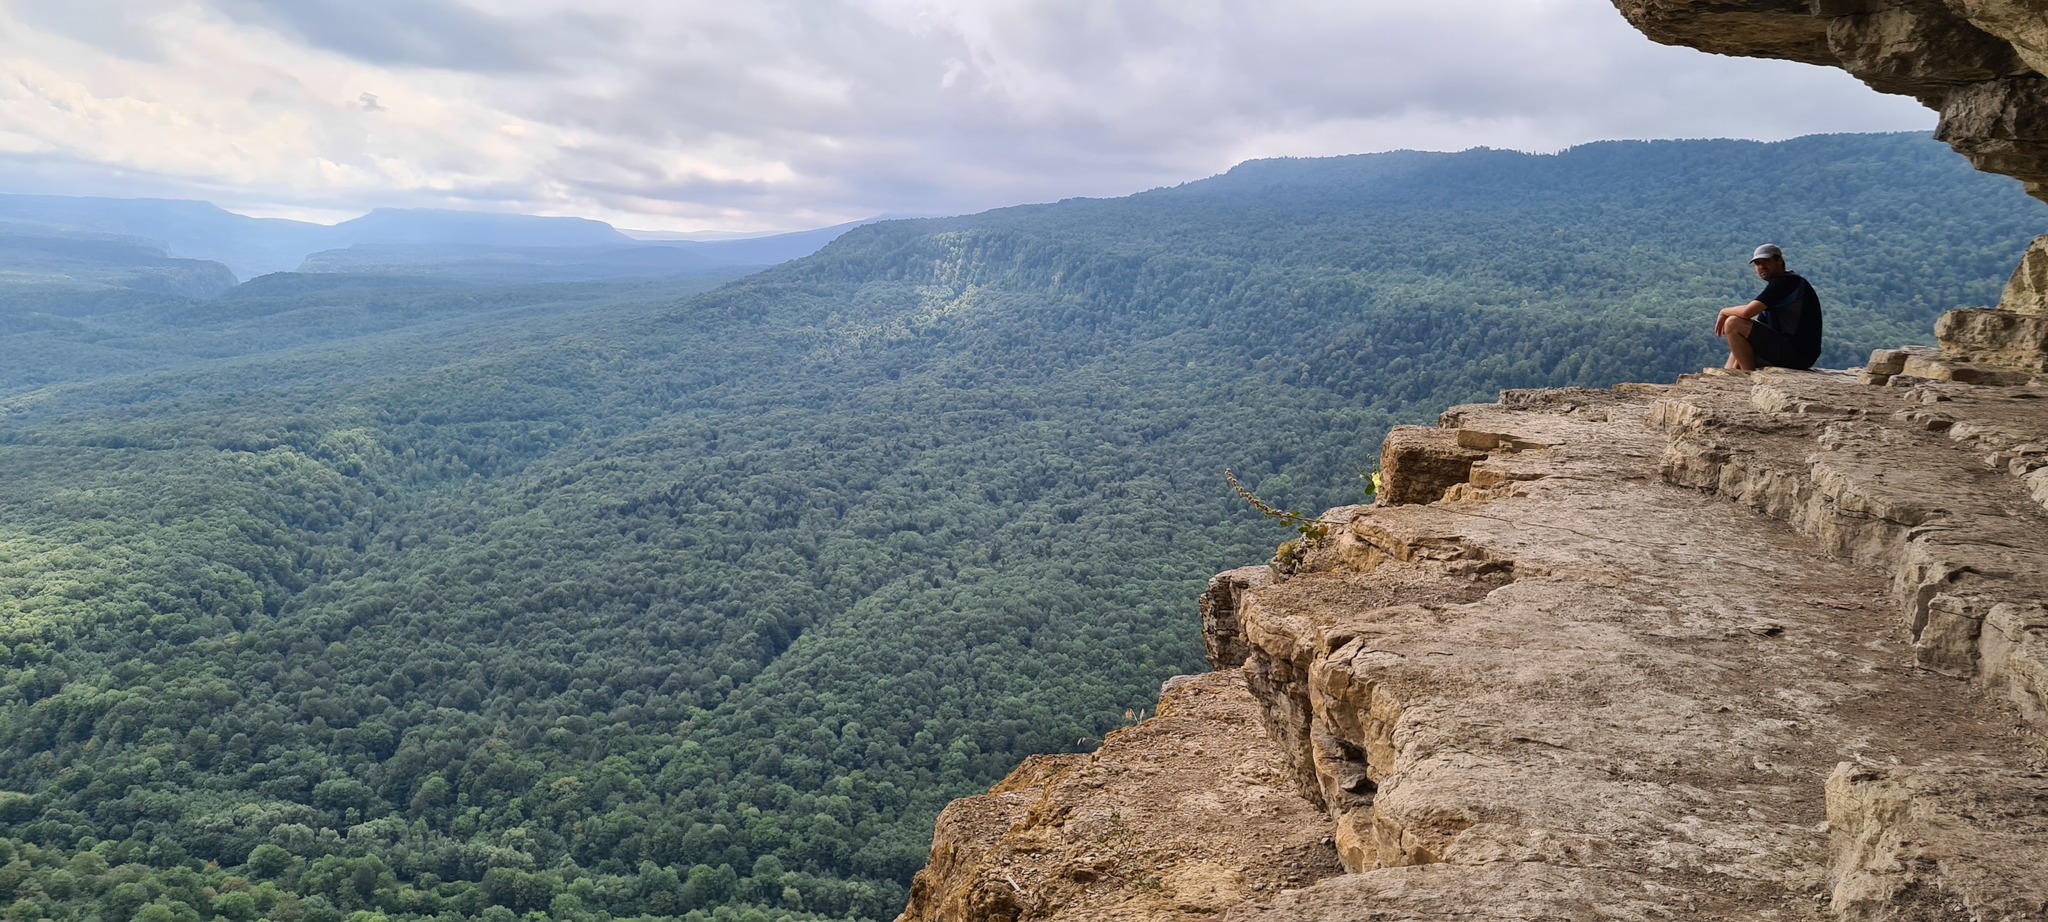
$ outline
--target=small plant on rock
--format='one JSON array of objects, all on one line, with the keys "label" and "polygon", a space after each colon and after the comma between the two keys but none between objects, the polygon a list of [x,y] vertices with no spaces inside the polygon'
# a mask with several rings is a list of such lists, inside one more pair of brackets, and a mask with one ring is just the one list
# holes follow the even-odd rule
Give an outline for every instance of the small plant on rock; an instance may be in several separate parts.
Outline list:
[{"label": "small plant on rock", "polygon": [[1365,496],[1368,502],[1376,502],[1377,498],[1383,487],[1382,472],[1376,469],[1368,471],[1361,465],[1354,465],[1355,470],[1366,485]]},{"label": "small plant on rock", "polygon": [[1235,478],[1232,471],[1225,469],[1226,480],[1234,491],[1254,508],[1268,517],[1277,519],[1298,532],[1303,540],[1310,542],[1319,541],[1328,535],[1332,523],[1295,511],[1283,510],[1266,503],[1240,484]]}]

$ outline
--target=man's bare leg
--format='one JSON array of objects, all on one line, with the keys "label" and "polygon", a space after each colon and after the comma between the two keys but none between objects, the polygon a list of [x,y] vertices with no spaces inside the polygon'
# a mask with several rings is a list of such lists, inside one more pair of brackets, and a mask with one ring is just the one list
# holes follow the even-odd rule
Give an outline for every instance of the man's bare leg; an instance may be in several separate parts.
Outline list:
[{"label": "man's bare leg", "polygon": [[1754,370],[1756,366],[1753,349],[1748,339],[1755,322],[1739,317],[1730,317],[1724,331],[1729,347],[1730,355],[1727,363],[1724,367],[1730,370],[1747,371]]}]

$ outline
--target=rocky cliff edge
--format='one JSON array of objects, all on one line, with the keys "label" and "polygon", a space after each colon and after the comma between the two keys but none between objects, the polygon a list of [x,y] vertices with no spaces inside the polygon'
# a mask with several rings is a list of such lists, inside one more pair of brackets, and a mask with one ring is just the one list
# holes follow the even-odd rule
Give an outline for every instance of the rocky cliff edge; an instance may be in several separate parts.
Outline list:
[{"label": "rocky cliff edge", "polygon": [[1330,510],[1331,534],[1280,562],[1219,575],[1200,604],[1214,674],[1173,689],[1154,719],[1113,737],[1096,754],[1032,760],[989,796],[958,801],[940,818],[932,865],[919,875],[905,920],[1277,920],[2048,919],[2048,453],[2048,379],[1979,386],[1907,374],[1913,353],[1887,353],[1861,374],[1769,370],[1746,376],[1692,375],[1673,385],[1506,393],[1498,404],[1453,408],[1436,428],[1396,429],[1383,449],[1383,504]]},{"label": "rocky cliff edge", "polygon": [[[1860,374],[1772,371],[1601,391],[1510,392],[1496,405],[1453,408],[1435,429],[1396,429],[1382,451],[1382,505],[1331,510],[1329,535],[1273,563],[1217,576],[1200,607],[1213,674],[1167,693],[1158,716],[1086,755],[1029,762],[989,796],[958,801],[940,817],[932,864],[918,876],[903,921],[1146,920],[1644,920],[1661,919],[2048,920],[2048,409],[2048,236],[2034,241],[1998,305],[1950,311],[1936,325],[1937,348],[1880,352]],[[1612,0],[1650,39],[1704,50],[1841,67],[1882,92],[1910,95],[1942,114],[1937,134],[1981,169],[2012,176],[2048,200],[2048,0]]]}]

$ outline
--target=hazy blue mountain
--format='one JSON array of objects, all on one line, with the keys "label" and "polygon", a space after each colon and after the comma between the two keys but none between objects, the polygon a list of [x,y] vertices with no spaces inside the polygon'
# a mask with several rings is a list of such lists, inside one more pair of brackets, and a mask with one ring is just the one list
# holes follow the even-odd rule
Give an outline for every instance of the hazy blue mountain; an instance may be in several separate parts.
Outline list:
[{"label": "hazy blue mountain", "polygon": [[108,233],[155,240],[170,257],[211,260],[224,264],[239,278],[295,267],[306,253],[319,248],[330,228],[318,224],[280,219],[253,218],[229,212],[206,202],[153,199],[130,199],[0,194],[0,218],[24,233],[38,227],[61,239],[65,230]]},{"label": "hazy blue mountain", "polygon": [[[241,216],[205,202],[0,194],[0,222],[15,239],[43,238],[0,254],[0,281],[18,282],[30,276],[49,282],[79,281],[123,287],[115,251],[82,249],[61,259],[98,267],[88,279],[44,272],[52,259],[103,234],[141,240],[156,253],[134,252],[130,273],[144,290],[163,290],[157,278],[164,268],[151,262],[165,257],[216,261],[242,279],[282,271],[345,272],[437,277],[482,284],[733,276],[732,267],[764,267],[809,254],[861,222],[807,231],[728,240],[642,240],[623,234],[604,222],[578,218],[417,209],[380,209],[334,226]],[[210,284],[177,289],[189,295],[208,289]]]},{"label": "hazy blue mountain", "polygon": [[311,254],[299,268],[301,273],[352,273],[440,278],[477,284],[513,284],[693,277],[710,273],[732,278],[760,265],[748,265],[736,270],[728,263],[682,247],[670,245],[548,247],[518,246],[364,244]]},{"label": "hazy blue mountain", "polygon": [[805,231],[775,231],[761,232],[710,230],[690,231],[673,231],[619,228],[621,233],[640,241],[667,243],[680,241],[697,242],[722,242],[759,239],[805,234],[829,232],[834,237],[841,233],[868,224],[884,221],[928,217],[933,215],[885,214],[873,217]]},{"label": "hazy blue mountain", "polygon": [[360,273],[440,278],[484,284],[730,277],[808,255],[865,221],[825,228],[762,237],[699,241],[683,240],[629,241],[629,245],[606,244],[484,245],[473,243],[367,243],[310,254],[297,270],[308,273]]},{"label": "hazy blue mountain", "polygon": [[236,285],[236,279],[227,266],[214,261],[171,258],[159,242],[139,237],[0,222],[0,283],[9,285],[112,287],[188,297],[212,297]]},{"label": "hazy blue mountain", "polygon": [[810,255],[844,234],[879,219],[847,223],[811,230],[764,236],[724,240],[678,241],[673,245],[686,246],[693,251],[729,264],[771,265]]},{"label": "hazy blue mountain", "polygon": [[451,210],[377,208],[364,216],[334,225],[325,237],[330,247],[360,244],[430,245],[457,244],[516,247],[582,247],[606,245],[631,245],[638,243],[603,222],[582,218],[455,211]]}]

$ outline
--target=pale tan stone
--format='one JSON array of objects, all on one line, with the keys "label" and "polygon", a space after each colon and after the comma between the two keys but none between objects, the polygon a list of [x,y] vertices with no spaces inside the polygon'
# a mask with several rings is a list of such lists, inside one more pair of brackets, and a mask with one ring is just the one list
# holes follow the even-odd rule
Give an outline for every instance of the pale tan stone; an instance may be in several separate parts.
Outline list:
[{"label": "pale tan stone", "polygon": [[1903,373],[1908,353],[1907,349],[1879,349],[1873,351],[1865,370],[1873,374],[1888,376]]},{"label": "pale tan stone", "polygon": [[1243,664],[1247,652],[1237,611],[1244,593],[1249,589],[1267,583],[1271,578],[1270,567],[1258,566],[1229,571],[1213,577],[1199,604],[1207,660],[1213,669],[1234,669]]},{"label": "pale tan stone", "polygon": [[[1188,783],[1155,781],[1199,735],[1143,734],[1173,713],[1114,738],[1092,762],[998,788],[993,804],[1037,784],[1038,800],[981,823],[1004,845],[968,862],[950,809],[928,874],[973,885],[920,883],[920,900],[966,894],[930,920],[1070,918],[1343,922],[1474,919],[2036,919],[2048,884],[2048,793],[2038,772],[2048,761],[2048,518],[2031,479],[2048,472],[2048,388],[1929,382],[1858,388],[1851,375],[1766,371],[1743,377],[1693,376],[1674,386],[1504,395],[1502,404],[1455,407],[1434,444],[1489,446],[1471,468],[1515,494],[1330,511],[1334,532],[1307,549],[1289,574],[1237,571],[1224,577],[1242,657],[1248,716],[1236,726],[1264,753],[1267,795],[1292,800],[1329,865],[1302,883],[1274,889],[1251,858],[1277,830],[1258,821],[1223,831],[1198,812],[1182,836],[1170,805]],[[1140,877],[1072,850],[1099,830],[1044,820],[1077,803],[1143,804],[1156,795],[1146,834],[1171,826],[1176,836],[1146,854],[1183,856]]]},{"label": "pale tan stone", "polygon": [[1382,488],[1379,494],[1379,503],[1385,504],[1430,503],[1441,499],[1452,486],[1467,482],[1473,462],[1485,456],[1484,452],[1472,450],[1459,444],[1456,430],[1403,426],[1389,432],[1381,451]]},{"label": "pale tan stone", "polygon": [[2048,236],[2035,238],[2023,256],[2021,262],[2008,282],[1999,304],[1999,309],[2030,316],[2048,316]]},{"label": "pale tan stone", "polygon": [[2048,918],[2048,873],[2044,873],[2040,844],[2048,839],[2048,813],[2038,806],[2048,800],[2048,776],[1983,766],[1926,769],[1842,763],[1827,779],[1827,813],[1831,839],[1831,905],[1841,918],[1861,922],[1915,922],[1928,919],[2030,920]]},{"label": "pale tan stone", "polygon": [[1992,606],[1985,621],[1981,649],[1984,683],[2016,704],[2023,718],[2035,726],[2048,726],[2048,606],[2037,600],[1998,603]]},{"label": "pale tan stone", "polygon": [[[1958,363],[1984,363],[2017,370],[2032,371],[2048,370],[2048,315],[2032,315],[2003,310],[1967,309],[1946,312],[1938,319],[1935,332],[1945,358]],[[2008,380],[1970,380],[1951,374],[1948,379],[1976,383],[2008,384],[2026,380],[2026,375],[2007,375]]]},{"label": "pale tan stone", "polygon": [[1233,906],[1342,873],[1318,811],[1294,794],[1257,722],[1257,709],[1236,675],[1215,672],[1167,693],[1156,718],[1112,735],[1095,754],[1032,758],[986,796],[957,800],[940,816],[930,864],[917,875],[901,922],[1205,922]]}]

